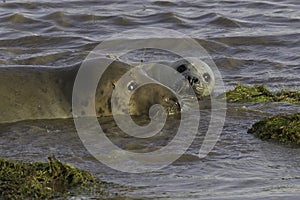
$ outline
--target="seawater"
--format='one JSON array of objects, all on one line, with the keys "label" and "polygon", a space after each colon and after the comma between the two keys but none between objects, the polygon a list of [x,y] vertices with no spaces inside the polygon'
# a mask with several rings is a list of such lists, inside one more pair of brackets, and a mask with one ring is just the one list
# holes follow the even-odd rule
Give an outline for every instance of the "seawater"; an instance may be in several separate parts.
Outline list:
[{"label": "seawater", "polygon": [[[18,1],[9,0],[0,3],[0,68],[16,67],[62,67],[73,66],[82,62],[89,52],[101,42],[116,33],[136,28],[153,27],[167,28],[181,32],[193,38],[208,51],[222,75],[227,90],[231,89],[239,82],[246,85],[263,84],[275,91],[282,89],[299,90],[300,80],[300,2],[295,0],[238,1],[234,0],[206,1],[135,1],[126,2],[120,1],[66,1]],[[299,112],[299,106],[285,103],[228,104],[226,121],[221,135],[214,149],[203,160],[197,157],[205,129],[206,122],[204,113],[198,135],[186,153],[174,163],[160,170],[144,174],[131,174],[115,171],[97,161],[86,151],[77,134],[72,119],[32,120],[0,125],[0,155],[11,159],[28,161],[45,160],[49,153],[53,153],[61,160],[90,171],[101,179],[137,189],[122,192],[121,196],[139,199],[298,199],[300,192],[299,172],[300,168],[300,149],[263,141],[246,133],[254,122],[266,117],[278,114]],[[104,118],[102,123],[113,140],[123,148],[132,149],[142,149],[164,146],[168,141],[168,137],[164,137],[139,144],[123,135],[113,122],[113,118]],[[166,128],[166,132],[172,135],[174,125],[178,124],[178,119],[172,119]],[[246,106],[247,110],[240,108]]]}]

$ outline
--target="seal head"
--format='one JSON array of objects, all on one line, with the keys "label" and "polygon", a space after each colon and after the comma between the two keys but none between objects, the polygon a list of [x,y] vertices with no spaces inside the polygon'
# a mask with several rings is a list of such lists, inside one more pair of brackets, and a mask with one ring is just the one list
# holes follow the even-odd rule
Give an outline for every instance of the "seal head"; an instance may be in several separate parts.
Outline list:
[{"label": "seal head", "polygon": [[180,59],[174,62],[171,66],[172,68],[176,70],[184,76],[188,82],[192,87],[198,99],[203,99],[203,97],[210,96],[213,91],[213,90],[215,83],[215,77],[213,72],[209,66],[205,63],[199,59],[193,58],[187,58],[183,59]]}]

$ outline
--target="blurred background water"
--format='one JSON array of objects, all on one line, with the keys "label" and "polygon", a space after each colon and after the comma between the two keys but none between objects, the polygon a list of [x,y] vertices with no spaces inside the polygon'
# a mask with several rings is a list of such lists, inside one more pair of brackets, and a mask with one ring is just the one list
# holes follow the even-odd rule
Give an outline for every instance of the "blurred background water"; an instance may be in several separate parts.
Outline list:
[{"label": "blurred background water", "polygon": [[[296,0],[278,0],[258,1],[230,0],[210,1],[206,0],[192,1],[158,1],[154,0],[144,1],[106,1],[86,0],[20,1],[8,0],[0,3],[0,67],[24,66],[53,67],[73,66],[83,61],[87,54],[102,41],[121,31],[144,27],[160,27],[179,31],[193,38],[208,51],[221,73],[227,90],[231,89],[238,82],[245,84],[264,84],[275,92],[281,89],[300,90],[300,2]],[[283,103],[228,104],[226,122],[220,139],[211,153],[205,159],[199,159],[196,154],[201,145],[201,127],[194,142],[184,156],[170,166],[155,172],[143,174],[130,174],[118,172],[96,161],[85,149],[78,138],[72,119],[43,120],[27,121],[0,125],[0,156],[25,161],[45,160],[49,153],[54,153],[61,160],[90,171],[101,179],[138,189],[123,192],[119,198],[156,199],[298,199],[300,194],[300,149],[262,141],[247,133],[247,129],[257,120],[280,113],[290,113],[299,112],[299,106]],[[139,145],[125,137],[119,136],[112,118],[106,118],[103,123],[119,143],[132,148]],[[172,124],[179,123],[174,119],[167,130],[172,134]],[[161,141],[149,141],[149,145],[160,145]],[[249,110],[240,108],[245,105]]]}]

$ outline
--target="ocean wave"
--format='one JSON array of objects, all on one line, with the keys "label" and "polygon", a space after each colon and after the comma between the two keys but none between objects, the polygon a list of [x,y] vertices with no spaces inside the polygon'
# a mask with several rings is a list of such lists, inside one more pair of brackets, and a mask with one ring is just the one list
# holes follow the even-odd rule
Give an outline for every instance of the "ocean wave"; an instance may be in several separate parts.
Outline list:
[{"label": "ocean wave", "polygon": [[3,47],[14,47],[33,48],[37,48],[46,47],[51,48],[56,46],[59,45],[62,47],[66,46],[71,47],[79,41],[89,41],[85,38],[84,38],[76,36],[57,36],[59,37],[52,36],[32,35],[28,36],[26,36],[12,39],[8,39],[0,40],[0,45]]},{"label": "ocean wave", "polygon": [[29,17],[24,15],[25,14],[16,13],[14,14],[13,14],[7,17],[3,18],[0,19],[3,20],[15,23],[26,23],[30,24],[38,22],[38,21],[33,19]]},{"label": "ocean wave", "polygon": [[296,40],[295,40],[300,34],[298,33],[284,34],[280,34],[279,32],[279,35],[274,34],[266,35],[241,36],[221,37],[217,37],[213,39],[217,41],[223,43],[227,45],[234,46],[242,45],[247,46],[259,45],[266,46],[278,46],[291,45],[295,44],[295,41],[300,42]]}]

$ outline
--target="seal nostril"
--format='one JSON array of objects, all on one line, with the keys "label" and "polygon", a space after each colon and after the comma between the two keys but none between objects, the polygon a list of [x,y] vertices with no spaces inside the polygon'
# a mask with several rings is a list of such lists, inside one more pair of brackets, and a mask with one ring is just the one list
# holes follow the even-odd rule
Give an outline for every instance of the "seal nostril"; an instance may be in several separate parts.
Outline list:
[{"label": "seal nostril", "polygon": [[178,65],[177,70],[180,74],[181,73],[187,70],[186,66],[183,64],[179,66]]},{"label": "seal nostril", "polygon": [[186,78],[190,84],[193,84],[193,80],[192,77],[188,76]]},{"label": "seal nostril", "polygon": [[203,76],[204,80],[208,83],[209,81],[210,83],[211,77],[208,73],[204,73]]},{"label": "seal nostril", "polygon": [[136,89],[138,85],[137,84],[136,82],[132,81],[130,82],[129,82],[127,86],[129,91],[132,91]]},{"label": "seal nostril", "polygon": [[197,78],[193,78],[193,83],[199,83],[199,79]]}]

